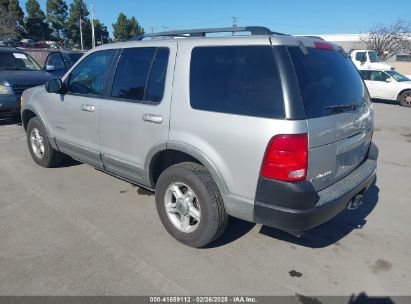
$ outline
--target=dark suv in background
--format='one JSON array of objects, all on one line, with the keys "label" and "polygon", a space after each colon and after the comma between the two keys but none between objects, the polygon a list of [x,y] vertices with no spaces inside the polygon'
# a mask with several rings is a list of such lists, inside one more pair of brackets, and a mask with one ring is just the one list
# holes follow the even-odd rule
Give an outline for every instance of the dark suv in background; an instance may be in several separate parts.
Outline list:
[{"label": "dark suv in background", "polygon": [[55,77],[42,69],[32,57],[18,49],[10,48],[0,48],[0,117],[20,117],[20,98],[24,90],[35,86],[42,85],[47,81]]},{"label": "dark suv in background", "polygon": [[66,51],[60,50],[62,51],[56,51],[49,54],[45,60],[44,69],[45,70],[54,75],[61,78],[84,54],[84,52],[78,51]]}]

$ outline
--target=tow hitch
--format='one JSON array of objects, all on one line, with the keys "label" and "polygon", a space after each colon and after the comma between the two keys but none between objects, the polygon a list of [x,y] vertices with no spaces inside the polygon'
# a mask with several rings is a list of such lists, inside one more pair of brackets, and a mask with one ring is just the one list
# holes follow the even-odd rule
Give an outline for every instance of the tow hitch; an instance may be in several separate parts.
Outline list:
[{"label": "tow hitch", "polygon": [[347,207],[348,210],[354,210],[358,208],[362,205],[363,201],[363,193],[359,193],[361,194],[357,194],[350,202]]}]

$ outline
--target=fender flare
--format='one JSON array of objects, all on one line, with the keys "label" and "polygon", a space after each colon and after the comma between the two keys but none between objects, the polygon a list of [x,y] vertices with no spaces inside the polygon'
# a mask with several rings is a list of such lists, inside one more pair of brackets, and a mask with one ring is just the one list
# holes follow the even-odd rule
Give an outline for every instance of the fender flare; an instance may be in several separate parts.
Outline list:
[{"label": "fender flare", "polygon": [[189,144],[183,142],[175,141],[168,141],[167,143],[163,142],[155,146],[148,152],[144,165],[144,169],[149,173],[152,162],[157,154],[163,151],[168,150],[174,150],[185,153],[196,159],[203,164],[210,173],[218,187],[222,195],[226,195],[230,193],[227,185],[224,180],[223,176],[214,164],[202,151],[195,147]]}]

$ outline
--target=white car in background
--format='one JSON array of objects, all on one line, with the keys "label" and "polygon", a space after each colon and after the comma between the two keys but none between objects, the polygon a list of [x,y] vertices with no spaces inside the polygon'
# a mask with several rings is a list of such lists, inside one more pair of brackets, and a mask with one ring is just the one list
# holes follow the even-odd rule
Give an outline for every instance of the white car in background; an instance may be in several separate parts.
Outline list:
[{"label": "white car in background", "polygon": [[361,76],[365,82],[369,92],[372,99],[376,99],[395,100],[402,106],[411,107],[411,79],[393,70],[384,70],[368,69],[366,70],[359,70]]},{"label": "white car in background", "polygon": [[349,55],[351,59],[357,68],[357,69],[362,70],[395,70],[395,68],[385,63],[380,62],[377,52],[373,50],[352,50]]}]

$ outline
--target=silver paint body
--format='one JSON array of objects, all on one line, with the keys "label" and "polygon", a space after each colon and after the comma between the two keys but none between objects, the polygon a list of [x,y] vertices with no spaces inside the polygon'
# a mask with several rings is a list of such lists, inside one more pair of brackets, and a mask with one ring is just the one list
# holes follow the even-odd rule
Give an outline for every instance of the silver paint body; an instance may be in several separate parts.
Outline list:
[{"label": "silver paint body", "polygon": [[[239,36],[232,37],[194,38],[136,41],[107,45],[94,49],[86,55],[99,50],[138,47],[162,46],[170,48],[170,53],[163,100],[157,105],[71,95],[50,94],[40,87],[25,91],[22,111],[30,110],[38,116],[45,126],[55,148],[76,158],[113,174],[151,188],[149,174],[151,160],[157,152],[167,149],[173,149],[187,153],[204,164],[215,180],[222,194],[227,212],[233,216],[252,221],[253,217],[254,202],[261,164],[269,139],[278,134],[291,134],[308,133],[309,141],[308,180],[312,182],[317,191],[325,188],[355,169],[365,155],[370,141],[373,124],[373,112],[368,104],[354,113],[345,113],[309,120],[288,120],[289,104],[285,103],[286,119],[271,119],[203,111],[191,108],[189,98],[189,74],[192,48],[200,46],[247,45],[297,45],[297,38],[290,36]],[[308,47],[313,46],[314,39],[298,37]],[[84,111],[83,106],[93,107],[93,111]],[[76,64],[63,78],[67,77]]]}]

